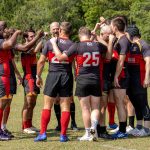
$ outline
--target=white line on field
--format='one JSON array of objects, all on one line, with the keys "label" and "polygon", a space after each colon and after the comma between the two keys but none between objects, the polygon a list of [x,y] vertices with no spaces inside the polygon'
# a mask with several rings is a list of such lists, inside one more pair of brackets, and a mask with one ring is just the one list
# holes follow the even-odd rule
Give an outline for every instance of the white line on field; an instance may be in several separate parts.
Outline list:
[{"label": "white line on field", "polygon": [[105,144],[104,146],[104,144],[100,146],[104,147],[109,148],[117,150],[137,150],[135,149],[130,149],[116,146],[107,145]]}]

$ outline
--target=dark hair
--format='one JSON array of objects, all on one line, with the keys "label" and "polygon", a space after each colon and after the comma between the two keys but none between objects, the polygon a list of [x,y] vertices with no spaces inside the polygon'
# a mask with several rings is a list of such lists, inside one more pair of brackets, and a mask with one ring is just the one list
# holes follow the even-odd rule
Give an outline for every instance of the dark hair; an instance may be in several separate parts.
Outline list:
[{"label": "dark hair", "polygon": [[72,30],[72,24],[69,22],[62,22],[60,26],[60,29],[64,31],[66,35],[67,34],[70,34]]},{"label": "dark hair", "polygon": [[112,24],[117,27],[117,28],[120,32],[124,32],[125,30],[126,25],[122,18],[118,17],[112,20]]},{"label": "dark hair", "polygon": [[140,32],[137,26],[136,25],[132,26],[134,25],[129,25],[127,29],[127,31],[131,37],[135,37],[136,36],[140,38],[141,36]]},{"label": "dark hair", "polygon": [[26,39],[24,38],[28,38],[28,34],[29,32],[36,33],[34,32],[36,31],[31,28],[27,30],[23,33],[23,38]]},{"label": "dark hair", "polygon": [[79,35],[84,35],[89,37],[90,35],[91,37],[91,30],[86,27],[80,27],[79,31],[78,32]]}]

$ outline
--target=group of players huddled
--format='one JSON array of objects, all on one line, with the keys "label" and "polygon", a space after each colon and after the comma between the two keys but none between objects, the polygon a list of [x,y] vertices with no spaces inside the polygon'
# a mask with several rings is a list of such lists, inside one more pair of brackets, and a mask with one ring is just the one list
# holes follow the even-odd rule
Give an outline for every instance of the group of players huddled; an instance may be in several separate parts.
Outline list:
[{"label": "group of players huddled", "polygon": [[[0,126],[0,140],[9,140],[14,137],[10,131],[6,128],[7,121],[9,116],[11,102],[17,88],[16,77],[23,86],[24,90],[24,103],[22,111],[22,129],[24,133],[33,134],[40,132],[34,140],[35,142],[47,140],[46,130],[51,117],[51,110],[54,104],[54,108],[58,124],[55,130],[60,131],[60,142],[67,142],[69,139],[66,133],[71,115],[71,126],[72,130],[78,131],[77,125],[75,119],[75,105],[73,95],[73,84],[75,84],[75,94],[78,98],[80,103],[85,131],[83,136],[78,138],[79,141],[95,141],[99,138],[110,139],[127,138],[129,135],[142,137],[150,135],[150,112],[147,95],[147,88],[150,87],[150,47],[145,41],[141,39],[140,31],[135,24],[129,25],[125,16],[117,16],[110,20],[104,19],[102,16],[92,32],[88,27],[81,27],[78,32],[79,42],[75,42],[71,41],[70,36],[73,30],[70,22],[63,22],[59,24],[58,22],[51,22],[50,27],[51,38],[47,40],[47,34],[42,31],[35,32],[33,29],[26,30],[23,34],[20,30],[9,29],[5,21],[0,21]],[[50,63],[44,89],[44,104],[41,115],[40,130],[33,126],[32,121],[34,108],[36,104],[37,97],[43,84],[41,76],[46,60]],[[21,52],[21,62],[24,74],[22,78],[15,64],[15,51]],[[119,122],[119,126],[114,122],[115,108],[117,108]],[[106,115],[106,108],[108,108],[109,124],[107,128],[105,123]],[[17,43],[17,39],[22,34],[24,43]],[[41,53],[38,62],[35,54],[39,52]],[[137,124],[138,125],[134,126],[134,117],[136,114]],[[129,124],[126,123],[129,116]]]}]

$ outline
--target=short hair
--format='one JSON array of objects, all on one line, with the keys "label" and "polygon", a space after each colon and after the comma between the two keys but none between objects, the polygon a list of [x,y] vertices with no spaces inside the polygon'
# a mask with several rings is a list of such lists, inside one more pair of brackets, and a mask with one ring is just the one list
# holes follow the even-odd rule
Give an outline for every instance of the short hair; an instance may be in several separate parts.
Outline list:
[{"label": "short hair", "polygon": [[30,32],[35,33],[35,29],[34,31],[31,27],[30,29],[27,29],[23,34],[23,38],[25,38],[23,39],[28,38],[28,33]]},{"label": "short hair", "polygon": [[115,27],[116,26],[119,31],[124,32],[125,30],[126,25],[124,20],[122,18],[118,17],[114,19],[113,18],[112,23]]},{"label": "short hair", "polygon": [[83,34],[83,36],[87,36],[90,37],[91,35],[91,30],[86,27],[80,27],[80,30],[79,28],[78,34],[82,36]]},{"label": "short hair", "polygon": [[107,32],[111,33],[112,31],[110,26],[108,25],[106,25],[102,27],[100,33],[102,34],[103,33],[107,33],[105,32],[109,33]]},{"label": "short hair", "polygon": [[53,26],[55,25],[59,27],[60,26],[59,22],[53,22],[50,24],[50,30],[52,27]]},{"label": "short hair", "polygon": [[141,36],[139,28],[136,26],[130,25],[132,26],[129,25],[127,29],[127,31],[131,37],[139,37],[140,39]]},{"label": "short hair", "polygon": [[70,34],[72,30],[72,24],[69,22],[62,22],[60,25],[60,29],[63,30],[65,34]]}]

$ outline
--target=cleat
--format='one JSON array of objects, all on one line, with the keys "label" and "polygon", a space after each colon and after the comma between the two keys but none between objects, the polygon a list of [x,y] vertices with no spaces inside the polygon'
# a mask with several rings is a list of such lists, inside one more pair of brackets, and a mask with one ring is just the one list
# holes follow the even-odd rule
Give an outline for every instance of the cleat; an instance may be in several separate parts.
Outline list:
[{"label": "cleat", "polygon": [[92,141],[93,140],[93,136],[85,134],[81,137],[78,137],[77,140],[80,141]]},{"label": "cleat", "polygon": [[149,136],[150,135],[150,131],[147,133],[144,129],[140,129],[142,130],[139,130],[139,132],[136,132],[138,133],[133,136],[142,137]]},{"label": "cleat", "polygon": [[60,135],[60,142],[65,142],[69,141],[69,138],[65,135]]},{"label": "cleat", "polygon": [[14,134],[13,136],[12,134],[9,130],[5,129],[4,128],[3,133],[11,138],[14,138]]},{"label": "cleat", "polygon": [[115,122],[114,124],[109,124],[107,128],[107,130],[113,130],[118,128],[118,126]]},{"label": "cleat", "polygon": [[129,134],[125,133],[119,131],[114,134],[112,136],[113,139],[118,139],[127,138],[129,136],[127,135]]},{"label": "cleat", "polygon": [[59,124],[55,129],[55,131],[61,131],[61,126]]},{"label": "cleat", "polygon": [[71,129],[74,131],[78,131],[79,130],[76,124],[77,123],[71,123]]},{"label": "cleat", "polygon": [[138,134],[140,130],[138,128],[134,128],[129,134],[135,136]]},{"label": "cleat", "polygon": [[40,132],[40,130],[33,126],[29,128],[31,129],[31,130],[36,132]]},{"label": "cleat", "polygon": [[46,141],[47,140],[47,136],[45,131],[43,134],[39,134],[34,140],[34,142]]},{"label": "cleat", "polygon": [[119,131],[119,127],[115,128],[117,129],[109,130],[109,132],[113,134]]},{"label": "cleat", "polygon": [[134,127],[133,129],[130,125],[126,127],[126,132],[127,134],[131,134],[134,129]]},{"label": "cleat", "polygon": [[11,140],[11,137],[4,133],[3,130],[0,129],[0,141],[6,141]]},{"label": "cleat", "polygon": [[99,137],[98,135],[99,138],[108,139],[113,139],[111,135],[109,134],[108,133],[107,131],[103,133],[99,133]]},{"label": "cleat", "polygon": [[92,128],[91,127],[90,132],[92,139],[91,137],[90,141],[97,141],[98,135],[97,134],[97,130],[96,130]]},{"label": "cleat", "polygon": [[23,130],[24,133],[29,134],[36,134],[36,131],[31,130],[31,128],[27,128]]}]

